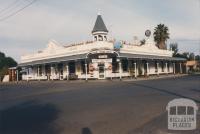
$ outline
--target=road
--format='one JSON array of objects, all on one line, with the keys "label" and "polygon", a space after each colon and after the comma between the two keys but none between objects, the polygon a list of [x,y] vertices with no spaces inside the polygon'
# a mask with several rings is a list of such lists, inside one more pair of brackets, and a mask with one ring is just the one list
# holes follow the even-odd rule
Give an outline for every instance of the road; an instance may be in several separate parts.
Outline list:
[{"label": "road", "polygon": [[185,76],[177,78],[168,78],[152,80],[138,81],[110,81],[68,82],[64,81],[44,82],[15,83],[3,84],[0,85],[0,134],[170,134],[200,134],[200,112],[198,112],[197,125],[197,129],[193,131],[172,131],[167,129],[167,119],[166,106],[169,101],[175,98],[188,98],[194,100],[200,107],[200,76],[196,75],[197,76]]}]

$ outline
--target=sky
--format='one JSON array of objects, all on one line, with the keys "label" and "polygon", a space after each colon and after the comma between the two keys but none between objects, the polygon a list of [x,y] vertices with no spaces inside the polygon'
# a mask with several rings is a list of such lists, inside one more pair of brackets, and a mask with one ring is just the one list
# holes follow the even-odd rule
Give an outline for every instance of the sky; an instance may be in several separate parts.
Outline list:
[{"label": "sky", "polygon": [[[0,0],[0,51],[20,62],[20,56],[23,55],[36,52],[45,48],[50,40],[55,40],[61,44],[67,44],[85,41],[92,40],[91,32],[93,28],[98,12],[100,12],[109,31],[109,36],[118,40],[125,40],[129,42],[133,42],[133,37],[136,36],[140,39],[145,38],[144,34],[147,29],[153,31],[155,26],[162,23],[169,27],[170,38],[167,42],[168,44],[178,42],[179,52],[192,52],[196,54],[200,54],[200,0],[125,0],[127,1],[119,0],[45,0],[38,0],[28,7],[21,11],[17,14],[5,19],[8,15],[21,8],[33,0]],[[13,3],[15,4],[12,8],[7,8]]]}]

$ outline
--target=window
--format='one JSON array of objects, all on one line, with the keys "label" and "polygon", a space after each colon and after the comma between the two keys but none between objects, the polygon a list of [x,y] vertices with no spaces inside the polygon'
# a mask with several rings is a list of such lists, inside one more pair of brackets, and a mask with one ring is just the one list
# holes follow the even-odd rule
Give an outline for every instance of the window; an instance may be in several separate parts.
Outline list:
[{"label": "window", "polygon": [[164,72],[164,62],[162,60],[161,64],[162,72]]},{"label": "window", "polygon": [[97,36],[94,37],[95,41],[97,41]]},{"label": "window", "polygon": [[37,67],[37,70],[38,76],[42,76],[42,65],[41,65]]},{"label": "window", "polygon": [[107,41],[107,37],[105,35],[104,37],[105,41]]},{"label": "window", "polygon": [[48,75],[50,74],[51,70],[50,65],[45,65],[45,74]]},{"label": "window", "polygon": [[187,109],[187,115],[194,115],[194,108],[190,106],[188,106]]},{"label": "window", "polygon": [[69,65],[69,73],[72,74],[70,73],[75,73],[75,62],[70,62]]},{"label": "window", "polygon": [[181,115],[186,115],[186,106],[179,106],[177,107],[178,113],[176,114]]},{"label": "window", "polygon": [[123,59],[121,62],[122,66],[122,70],[124,71],[128,71],[128,60],[127,59]]},{"label": "window", "polygon": [[147,71],[147,62],[145,61],[143,61],[144,65],[144,73],[147,73],[148,69]]},{"label": "window", "polygon": [[170,70],[170,63],[168,62],[167,67],[168,73]]},{"label": "window", "polygon": [[99,41],[103,41],[103,37],[100,35],[98,35]]},{"label": "window", "polygon": [[176,106],[174,106],[170,108],[170,115],[176,115]]},{"label": "window", "polygon": [[158,65],[157,67],[158,62],[156,60],[155,63],[155,72],[158,72]]},{"label": "window", "polygon": [[85,62],[83,61],[81,61],[81,72],[85,74]]},{"label": "window", "polygon": [[60,63],[58,65],[58,70],[61,76],[62,74],[63,76],[63,65],[64,64]]},{"label": "window", "polygon": [[113,58],[112,63],[112,72],[115,73],[118,71],[118,63],[116,58]]}]

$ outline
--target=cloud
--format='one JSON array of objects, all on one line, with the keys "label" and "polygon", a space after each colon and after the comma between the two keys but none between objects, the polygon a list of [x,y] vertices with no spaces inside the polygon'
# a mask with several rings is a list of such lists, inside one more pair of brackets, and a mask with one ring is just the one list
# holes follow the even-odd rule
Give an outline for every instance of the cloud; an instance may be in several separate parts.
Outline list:
[{"label": "cloud", "polygon": [[[110,32],[110,36],[114,36],[117,40],[125,40],[132,41],[133,36],[144,37],[144,31],[147,29],[153,30],[156,25],[160,23],[164,23],[169,27],[171,39],[180,43],[180,46],[185,43],[179,41],[178,39],[183,39],[198,40],[200,36],[199,26],[200,22],[198,0],[181,0],[157,1],[159,0],[148,1],[140,0],[142,1],[130,0],[125,1],[117,0],[103,0],[99,1],[95,0],[85,0],[84,2],[80,0],[72,1],[57,1],[41,0],[43,1],[38,1],[31,6],[15,16],[7,20],[0,23],[0,51],[4,51],[9,55],[19,60],[20,55],[33,52],[44,48],[50,39],[54,39],[63,44],[87,40],[91,40],[91,31],[94,25],[98,10],[100,10],[104,20]],[[10,3],[0,2],[3,7]],[[184,45],[183,50],[187,50],[188,46]],[[191,43],[198,44],[195,41]]]}]

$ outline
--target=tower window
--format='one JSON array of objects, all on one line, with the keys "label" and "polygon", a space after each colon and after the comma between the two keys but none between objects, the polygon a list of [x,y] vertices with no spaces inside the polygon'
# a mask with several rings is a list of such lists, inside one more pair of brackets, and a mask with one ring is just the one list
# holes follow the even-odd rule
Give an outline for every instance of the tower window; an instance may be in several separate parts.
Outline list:
[{"label": "tower window", "polygon": [[104,37],[105,41],[107,41],[107,37],[105,35]]},{"label": "tower window", "polygon": [[97,41],[97,36],[94,37],[95,41]]},{"label": "tower window", "polygon": [[100,35],[98,35],[99,41],[103,41],[103,37]]}]

